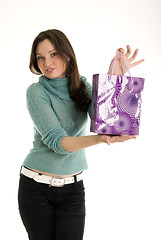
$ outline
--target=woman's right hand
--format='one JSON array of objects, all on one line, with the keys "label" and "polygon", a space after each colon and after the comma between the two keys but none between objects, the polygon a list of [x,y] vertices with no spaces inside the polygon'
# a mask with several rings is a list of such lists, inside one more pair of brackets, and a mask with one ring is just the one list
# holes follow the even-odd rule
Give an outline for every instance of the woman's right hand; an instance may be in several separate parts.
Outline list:
[{"label": "woman's right hand", "polygon": [[98,140],[100,143],[103,142],[107,143],[109,146],[111,143],[122,142],[132,139],[136,139],[136,135],[125,135],[117,136],[101,135],[96,135],[98,136]]}]

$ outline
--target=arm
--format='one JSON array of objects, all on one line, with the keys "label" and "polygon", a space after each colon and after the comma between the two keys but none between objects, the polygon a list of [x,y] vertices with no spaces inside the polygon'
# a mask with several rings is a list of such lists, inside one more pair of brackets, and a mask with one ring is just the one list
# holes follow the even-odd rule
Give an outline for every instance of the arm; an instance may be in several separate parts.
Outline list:
[{"label": "arm", "polygon": [[41,136],[44,143],[46,145],[55,152],[61,154],[70,154],[71,152],[80,150],[103,142],[108,144],[116,142],[122,142],[132,138],[131,136],[109,137],[111,136],[101,135],[84,136],[78,137],[72,137],[68,136],[64,129],[61,126],[53,110],[50,105],[50,102],[48,98],[41,87],[40,88],[37,84],[33,84],[28,88],[27,93],[27,104],[30,115],[34,123],[35,127]]},{"label": "arm", "polygon": [[73,151],[77,151],[88,147],[96,145],[102,143],[106,143],[109,145],[111,144],[109,143],[122,142],[123,142],[130,139],[134,139],[137,137],[135,136],[125,136],[127,135],[121,136],[116,136],[112,137],[107,135],[90,135],[90,136],[72,137],[66,137],[62,138],[62,145],[65,151],[69,151],[69,152]]},{"label": "arm", "polygon": [[40,84],[36,83],[37,84],[32,84],[27,90],[27,107],[32,120],[36,129],[41,136],[43,143],[48,146],[47,147],[51,149],[55,152],[61,154],[69,154],[71,153],[65,151],[62,146],[61,143],[61,139],[64,137],[68,136],[66,132],[61,126],[53,109],[50,104],[50,101],[44,90]]},{"label": "arm", "polygon": [[[87,80],[86,82],[86,78],[82,76],[81,77],[81,78],[85,84],[86,86],[86,91],[91,98],[92,98],[92,86]],[[91,118],[91,102],[88,108],[88,113]]]}]

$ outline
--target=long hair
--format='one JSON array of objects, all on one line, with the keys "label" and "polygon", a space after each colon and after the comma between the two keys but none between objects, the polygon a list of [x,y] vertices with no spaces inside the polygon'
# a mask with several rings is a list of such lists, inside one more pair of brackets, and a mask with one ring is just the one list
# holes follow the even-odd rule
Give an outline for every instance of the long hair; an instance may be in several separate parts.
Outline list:
[{"label": "long hair", "polygon": [[[32,46],[30,58],[30,62],[29,67],[32,73],[40,75],[41,74],[42,74],[37,64],[36,51],[38,44],[44,40],[47,39],[53,44],[61,58],[65,60],[67,68],[66,69],[66,76],[70,76],[69,89],[69,93],[71,98],[75,103],[79,110],[86,113],[88,109],[91,99],[89,95],[87,94],[86,90],[86,86],[84,82],[81,79],[78,68],[76,57],[73,49],[68,39],[64,33],[60,31],[55,29],[50,29],[52,30],[47,30],[40,33],[35,39]],[[67,56],[70,60],[71,61],[67,61]]]}]

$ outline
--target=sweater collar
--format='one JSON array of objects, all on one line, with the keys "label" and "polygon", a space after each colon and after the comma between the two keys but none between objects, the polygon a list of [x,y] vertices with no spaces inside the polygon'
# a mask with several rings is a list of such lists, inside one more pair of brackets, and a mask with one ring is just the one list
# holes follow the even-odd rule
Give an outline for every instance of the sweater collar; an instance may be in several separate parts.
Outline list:
[{"label": "sweater collar", "polygon": [[62,78],[57,78],[49,79],[44,76],[43,74],[39,79],[39,83],[43,85],[45,88],[46,89],[51,93],[65,100],[71,100],[71,98],[70,98],[68,89],[70,78],[66,77]]}]

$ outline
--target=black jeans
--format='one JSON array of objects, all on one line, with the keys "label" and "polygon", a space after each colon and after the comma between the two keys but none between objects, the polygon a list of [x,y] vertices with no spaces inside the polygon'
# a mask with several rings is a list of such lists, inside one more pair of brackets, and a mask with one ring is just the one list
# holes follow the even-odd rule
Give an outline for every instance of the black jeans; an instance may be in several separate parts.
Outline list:
[{"label": "black jeans", "polygon": [[47,184],[39,183],[21,174],[20,178],[18,196],[19,210],[23,223],[27,231],[30,240],[82,240],[83,238],[84,227],[85,219],[85,195],[83,181],[65,185],[62,187],[51,187]]}]

